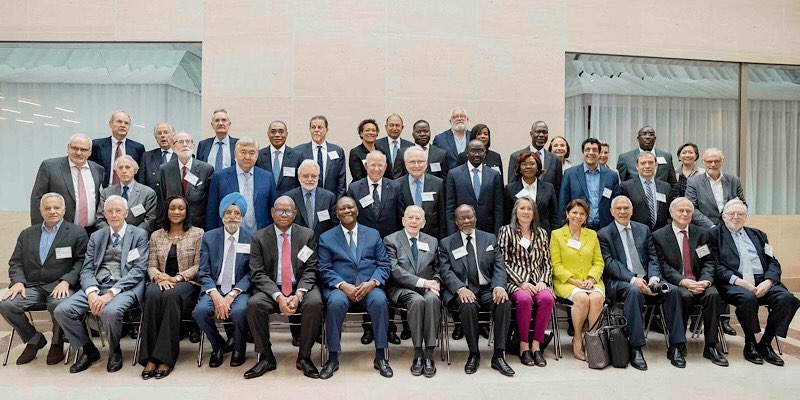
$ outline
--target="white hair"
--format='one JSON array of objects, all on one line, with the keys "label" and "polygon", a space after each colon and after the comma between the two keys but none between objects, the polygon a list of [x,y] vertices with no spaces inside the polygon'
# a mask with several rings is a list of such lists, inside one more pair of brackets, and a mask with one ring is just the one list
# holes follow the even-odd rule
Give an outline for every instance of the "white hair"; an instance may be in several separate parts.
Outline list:
[{"label": "white hair", "polygon": [[106,199],[103,207],[104,211],[105,209],[109,203],[114,202],[121,202],[126,210],[128,207],[128,201],[124,198],[122,196],[116,195],[112,195],[107,198]]},{"label": "white hair", "polygon": [[131,163],[134,169],[134,173],[135,173],[139,170],[139,166],[137,162],[129,155],[125,154],[116,159],[115,159],[113,167],[114,171],[118,167],[121,162],[127,162]]}]

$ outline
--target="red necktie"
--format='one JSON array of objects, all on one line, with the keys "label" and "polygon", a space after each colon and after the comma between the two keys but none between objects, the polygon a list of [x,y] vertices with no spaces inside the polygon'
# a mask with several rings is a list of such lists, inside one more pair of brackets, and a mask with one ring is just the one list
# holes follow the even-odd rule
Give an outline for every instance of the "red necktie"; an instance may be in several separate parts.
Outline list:
[{"label": "red necktie", "polygon": [[88,201],[86,193],[86,189],[84,181],[82,176],[81,167],[75,166],[77,173],[77,182],[78,186],[77,190],[78,204],[77,210],[76,223],[82,227],[88,226]]},{"label": "red necktie", "polygon": [[119,177],[117,173],[114,169],[113,166],[113,162],[122,156],[122,151],[121,149],[122,141],[118,141],[117,144],[115,152],[114,159],[111,166],[113,172],[112,183],[113,184],[118,184],[119,182]]},{"label": "red necktie", "polygon": [[292,274],[290,241],[286,232],[282,232],[281,236],[283,240],[281,251],[281,291],[284,296],[290,296],[292,292]]},{"label": "red necktie", "polygon": [[181,171],[182,187],[182,193],[185,197],[186,188],[187,190],[188,183],[185,178],[187,174],[187,167],[183,166]]},{"label": "red necktie", "polygon": [[686,230],[681,230],[680,232],[683,237],[682,253],[682,257],[684,268],[684,276],[688,279],[692,280],[696,280],[693,270],[691,262],[691,251],[689,242],[688,238],[688,234]]}]

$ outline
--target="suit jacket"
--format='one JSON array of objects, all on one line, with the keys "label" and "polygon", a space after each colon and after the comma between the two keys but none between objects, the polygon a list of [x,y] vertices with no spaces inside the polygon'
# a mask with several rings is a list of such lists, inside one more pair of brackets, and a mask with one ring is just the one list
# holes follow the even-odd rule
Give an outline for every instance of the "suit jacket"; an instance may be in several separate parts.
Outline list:
[{"label": "suit jacket", "polygon": [[[182,276],[186,281],[198,285],[197,277],[199,270],[199,255],[204,231],[196,227],[191,227],[176,244],[176,249],[178,265],[178,274]],[[159,229],[151,235],[149,243],[150,251],[147,270],[148,275],[151,279],[164,272],[165,270],[172,242],[167,233],[164,229]]]},{"label": "suit jacket", "polygon": [[[127,223],[143,229],[148,232],[148,235],[154,231],[157,225],[158,220],[157,207],[157,196],[155,190],[136,181],[132,189],[128,194],[128,214],[126,218]],[[121,195],[121,184],[117,184],[103,189],[100,194],[100,200],[98,204],[97,212],[95,224],[99,230],[109,226],[103,213],[104,204],[107,198],[112,195]],[[134,215],[133,209],[138,207],[139,205],[144,209],[138,216]]]},{"label": "suit jacket", "polygon": [[[712,252],[716,257],[717,261],[716,276],[716,283],[721,284],[728,284],[732,276],[743,278],[739,271],[740,263],[740,258],[738,248],[735,240],[728,229],[725,224],[720,224],[709,231]],[[763,278],[773,280],[776,284],[781,282],[782,269],[777,259],[773,256],[769,256],[765,251],[765,247],[769,243],[766,233],[756,228],[744,227],[743,228],[755,247],[762,265],[763,271]]]},{"label": "suit jacket", "polygon": [[[685,268],[681,251],[678,242],[683,237],[677,238],[670,224],[659,229],[652,234],[663,277],[671,284],[678,286],[681,280],[686,278],[684,272]],[[707,281],[713,283],[716,273],[716,261],[709,239],[708,231],[696,225],[690,224],[687,226],[692,272],[698,281]],[[697,250],[705,246],[709,253],[699,258]]]},{"label": "suit jacket", "polygon": [[[116,140],[111,136],[92,140],[92,153],[89,159],[102,166],[105,170],[102,180],[105,186],[109,184],[113,171],[113,167],[111,164],[112,154],[115,150]],[[124,154],[129,155],[140,165],[145,151],[144,145],[126,137],[125,144]]]},{"label": "suit jacket", "polygon": [[[314,222],[315,224],[313,229],[316,240],[325,232],[338,224],[335,210],[336,208],[336,196],[332,193],[322,188],[317,187],[314,193]],[[299,187],[286,192],[285,195],[290,197],[295,203],[298,212],[294,223],[303,227],[310,228],[310,224],[305,213],[305,202],[303,188]],[[322,211],[328,211],[328,218],[321,222],[318,213]]]},{"label": "suit jacket", "polygon": [[[500,173],[502,181],[503,173],[503,168],[502,157],[497,153],[491,150],[487,150],[486,158],[483,164],[489,167]],[[459,154],[457,161],[458,166],[463,165],[467,163],[466,152]]]},{"label": "suit jacket", "polygon": [[[204,139],[199,142],[197,146],[196,153],[196,158],[201,161],[211,164],[213,168],[215,160],[208,161],[211,150],[216,140],[216,136]],[[229,135],[230,140],[229,141],[231,165],[235,164],[235,146],[238,139]]]},{"label": "suit jacket", "polygon": [[[446,237],[446,216],[445,212],[446,200],[445,185],[442,180],[432,175],[426,173],[424,176],[423,193],[433,193],[433,201],[423,201],[421,206],[425,213],[426,224],[421,231],[436,238]],[[413,193],[408,176],[404,176],[396,181],[400,183],[402,196],[402,202],[405,206],[414,205]]]},{"label": "suit jacket", "polygon": [[388,297],[394,304],[398,304],[401,294],[408,289],[416,292],[419,279],[431,280],[435,279],[440,280],[437,252],[438,242],[436,238],[421,231],[418,236],[418,242],[425,242],[428,246],[428,250],[418,249],[418,260],[415,264],[410,243],[404,229],[400,230],[384,238],[384,244],[391,263],[391,278],[387,284]]},{"label": "suit jacket", "polygon": [[345,282],[355,285],[374,279],[378,282],[379,286],[384,286],[391,272],[391,263],[378,231],[358,223],[355,257],[350,251],[348,240],[339,224],[322,235],[319,241],[319,272],[320,284],[324,296],[336,288],[337,283]]},{"label": "suit jacket", "polygon": [[[277,274],[281,267],[281,261],[278,256],[278,238],[275,231],[275,225],[272,224],[252,235],[250,258],[250,278],[253,289],[264,293],[271,297],[273,293],[281,292],[281,282],[277,280]],[[290,250],[290,258],[295,283],[294,288],[308,291],[312,289],[316,282],[318,270],[317,265],[317,243],[312,230],[293,223],[291,227]],[[303,247],[307,247],[313,252],[305,261],[301,261],[297,256]]]},{"label": "suit jacket", "polygon": [[[300,155],[293,151],[291,147],[285,145],[285,153],[282,158],[281,171],[277,171],[279,177],[276,189],[276,198],[282,195],[286,192],[300,185],[297,174],[297,168],[302,161]],[[268,146],[260,150],[256,166],[273,174],[273,179],[277,172],[272,170],[272,158],[271,147]],[[292,168],[294,172],[290,175],[285,175],[286,168]]]},{"label": "suit jacket", "polygon": [[356,201],[358,209],[358,223],[377,230],[382,238],[390,234],[395,232],[401,228],[401,219],[406,205],[401,195],[401,186],[399,182],[384,178],[381,184],[380,204],[376,212],[373,208],[373,204],[363,208],[359,199],[366,197],[372,198],[372,188],[367,177],[349,184],[347,195]]},{"label": "suit jacket", "polygon": [[[721,213],[718,208],[707,174],[698,174],[688,179],[685,196],[694,204],[694,209],[692,217],[692,222],[704,228],[708,229],[715,225],[722,225]],[[738,198],[746,204],[742,186],[738,177],[726,174],[721,175],[724,203],[734,198]]]},{"label": "suit jacket", "polygon": [[[217,281],[220,276],[224,259],[225,235],[225,228],[221,227],[204,233],[200,253],[200,261],[198,278],[202,292],[217,288]],[[248,293],[251,285],[249,264],[250,252],[240,252],[237,248],[237,252],[235,260],[234,289],[238,289],[243,293]],[[239,227],[239,233],[238,244],[251,244],[251,232],[243,227]]]},{"label": "suit jacket", "polygon": [[[425,173],[433,175],[445,181],[446,181],[449,170],[449,165],[446,159],[447,155],[445,151],[430,144],[428,146],[428,166]],[[393,176],[400,177],[408,174],[404,162],[404,153],[407,148],[401,148],[393,168]],[[431,170],[436,168],[436,171]]]},{"label": "suit jacket", "polygon": [[395,163],[392,163],[390,142],[388,136],[376,139],[375,146],[377,150],[379,150],[385,154],[387,158],[387,170],[383,177],[391,179],[398,179],[403,174],[396,175],[397,171],[395,171],[394,167],[401,156],[402,149],[414,145],[414,143],[405,139],[399,138],[399,146],[396,158],[395,159]]},{"label": "suit jacket", "polygon": [[596,286],[605,294],[606,288],[602,280],[605,276],[604,270],[605,266],[597,232],[587,228],[581,228],[579,250],[568,245],[569,241],[572,238],[568,224],[560,228],[553,230],[550,241],[550,257],[552,262],[553,280],[553,287],[555,295],[562,298],[568,298],[576,286],[568,282],[570,278],[582,281],[593,278]]},{"label": "suit jacket", "polygon": [[[8,272],[11,285],[21,282],[27,287],[41,287],[51,292],[59,282],[63,280],[69,283],[72,289],[78,290],[79,286],[79,275],[84,261],[88,239],[86,232],[84,228],[64,220],[58,230],[44,262],[40,261],[39,250],[41,240],[42,224],[33,225],[23,230],[19,235],[13,252],[9,260]],[[56,255],[56,248],[70,248],[70,255],[59,259]]]},{"label": "suit jacket", "polygon": [[448,176],[446,191],[447,198],[446,205],[447,230],[450,235],[457,231],[455,220],[455,211],[461,204],[469,204],[475,208],[477,220],[477,229],[495,234],[503,224],[503,201],[502,197],[503,189],[502,178],[499,173],[484,165],[482,171],[480,199],[475,198],[472,182],[471,165],[469,163],[451,170]]},{"label": "suit jacket", "polygon": [[[441,149],[445,150],[447,163],[450,170],[454,169],[457,165],[458,156],[460,152],[457,150],[453,132],[451,128],[445,131],[436,135],[433,141],[433,145]],[[465,140],[469,142],[470,130],[465,130]]]},{"label": "suit jacket", "polygon": [[[636,275],[627,268],[627,258],[620,234],[615,223],[611,223],[598,231],[597,233],[605,265],[603,278],[610,291],[615,290],[619,281],[629,282]],[[660,265],[653,242],[652,234],[647,226],[631,220],[629,223],[637,252],[647,276],[642,278],[646,280],[655,277],[661,279]]]},{"label": "suit jacket", "polygon": [[[538,178],[536,182],[536,198],[534,200],[537,210],[538,221],[540,225],[549,235],[552,230],[556,229],[562,225],[561,221],[563,220],[558,212],[557,198],[554,187],[549,183]],[[508,184],[504,191],[504,222],[510,222],[512,217],[513,207],[518,197],[517,196],[523,188],[523,180],[517,180]]]},{"label": "suit jacket", "polygon": [[[228,194],[235,192],[243,193],[238,184],[237,165],[213,173],[211,178],[206,211],[206,232],[222,226],[222,221],[219,215],[219,206],[222,199]],[[254,166],[252,170],[253,176],[253,203],[247,207],[253,207],[256,223],[256,230],[264,228],[273,222],[270,211],[276,197],[274,179],[271,173]]]},{"label": "suit jacket", "polygon": [[[562,180],[563,170],[560,159],[556,156],[543,148],[541,151],[544,157],[543,164],[543,170],[538,179],[545,181],[554,186],[557,196],[560,192],[560,188]],[[508,176],[508,182],[511,183],[520,179],[520,178],[515,175],[514,171],[517,159],[522,152],[531,150],[529,146],[528,146],[511,154],[509,159]]]},{"label": "suit jacket", "polygon": [[190,204],[190,216],[192,225],[201,228],[205,228],[206,224],[206,211],[210,182],[211,177],[214,171],[213,167],[206,163],[196,159],[192,160],[190,172],[199,178],[196,185],[188,184],[184,195],[182,192],[182,181],[179,161],[177,157],[160,167],[160,180],[162,203],[172,196],[182,196],[186,198]]},{"label": "suit jacket", "polygon": [[[663,157],[666,162],[665,164],[657,163],[658,166],[655,175],[655,179],[663,181],[669,184],[671,189],[671,195],[675,198],[678,194],[678,184],[672,159],[672,155],[670,153],[655,149],[656,157]],[[637,148],[625,153],[620,154],[616,165],[618,172],[620,181],[623,182],[638,176],[636,168],[636,161],[640,151]]]},{"label": "suit jacket", "polygon": [[[121,278],[112,286],[122,292],[131,290],[141,305],[144,299],[145,277],[149,256],[148,233],[142,229],[128,224],[124,227],[125,231],[121,244],[122,250],[120,259],[121,265]],[[103,262],[104,255],[108,245],[111,232],[111,228],[105,228],[96,231],[90,236],[87,247],[85,260],[80,275],[80,283],[83,290],[93,287],[100,287],[96,275]],[[138,257],[129,261],[129,253],[134,250],[138,250]]]},{"label": "suit jacket", "polygon": [[[365,164],[366,162],[366,158],[370,151],[362,143],[350,150],[348,157],[348,166],[351,176],[353,182],[367,177],[367,172]],[[378,149],[376,145],[376,150],[383,152],[386,157],[386,161],[387,167],[385,171],[383,177],[389,179],[393,179],[392,174],[390,155],[382,150]]]},{"label": "suit jacket", "polygon": [[[466,255],[456,259],[453,254],[454,250],[465,246],[459,230],[453,234],[441,240],[438,251],[441,278],[444,284],[442,296],[445,304],[449,304],[450,300],[455,296],[460,288],[469,286],[468,269]],[[506,288],[507,282],[506,268],[495,235],[475,229],[474,234],[475,249],[478,260],[478,268],[483,276],[490,281],[490,285],[483,285],[480,289],[492,290],[497,287]]]},{"label": "suit jacket", "polygon": [[527,248],[521,245],[522,237],[521,231],[515,230],[509,225],[504,225],[501,229],[497,239],[499,248],[503,258],[508,278],[508,292],[512,293],[520,288],[521,284],[528,283],[535,284],[543,282],[549,285],[552,283],[552,268],[549,249],[549,241],[548,234],[541,228],[534,232]]},{"label": "suit jacket", "polygon": [[[589,194],[584,173],[584,164],[582,163],[570,168],[564,172],[563,179],[558,199],[559,203],[559,217],[563,220],[566,208],[570,201],[577,199],[582,199],[589,203]],[[598,207],[598,214],[600,222],[600,226],[605,226],[613,221],[610,211],[611,205],[611,200],[619,194],[618,188],[619,182],[617,175],[610,170],[601,166],[597,166],[600,173],[600,199]],[[601,195],[606,188],[612,191],[609,197]]]},{"label": "suit jacket", "polygon": [[[162,149],[159,147],[143,153],[142,161],[139,165],[140,168],[135,178],[137,182],[140,182],[146,185],[152,189],[158,194],[160,193],[160,176],[159,171],[162,164]],[[178,157],[173,151],[169,157],[168,162]],[[163,205],[163,204],[159,205],[159,211]]]},{"label": "suit jacket", "polygon": [[[346,191],[346,174],[344,152],[340,146],[327,142],[327,146],[328,152],[335,152],[339,158],[333,159],[327,155],[327,162],[324,169],[324,184],[323,188],[335,194],[337,199],[343,197]],[[317,149],[312,147],[312,143],[308,142],[295,147],[294,150],[300,155],[300,159],[299,163],[306,159],[314,160],[314,155]],[[321,181],[323,176],[320,176]]]},{"label": "suit jacket", "polygon": [[[75,224],[75,219],[77,198],[72,180],[69,161],[66,156],[48,159],[42,162],[36,176],[30,198],[30,213],[31,225],[43,224],[43,220],[39,209],[41,197],[46,193],[53,192],[61,194],[65,200],[65,220]],[[100,198],[100,190],[105,186],[102,177],[106,174],[103,167],[91,161],[87,161],[95,186],[95,198],[98,202]]]},{"label": "suit jacket", "polygon": [[[622,182],[619,186],[619,195],[627,196],[631,201],[633,205],[633,214],[631,219],[637,222],[647,225],[653,231],[658,229],[667,225],[670,218],[669,210],[669,206],[674,198],[672,195],[671,188],[668,183],[654,178],[655,190],[658,194],[664,194],[666,199],[662,202],[657,200],[656,225],[651,227],[649,206],[643,185],[638,175],[632,179]],[[656,192],[652,195],[657,196]]]}]

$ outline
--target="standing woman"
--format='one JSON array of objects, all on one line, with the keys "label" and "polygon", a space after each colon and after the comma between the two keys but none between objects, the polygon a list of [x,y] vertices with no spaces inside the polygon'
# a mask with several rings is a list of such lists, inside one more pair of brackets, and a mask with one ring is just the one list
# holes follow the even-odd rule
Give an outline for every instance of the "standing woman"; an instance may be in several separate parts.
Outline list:
[{"label": "standing woman", "polygon": [[562,171],[565,171],[574,165],[568,160],[570,153],[570,148],[569,144],[566,139],[562,136],[555,136],[550,142],[548,149],[548,151],[554,154],[561,160],[562,164]]},{"label": "standing woman", "polygon": [[184,309],[191,310],[196,302],[199,286],[197,280],[200,252],[203,230],[191,225],[188,201],[184,197],[173,196],[166,201],[165,214],[162,218],[162,227],[151,236],[149,244],[150,251],[148,273],[151,282],[147,284],[142,321],[140,352],[138,362],[145,367],[141,374],[142,379],[160,379],[168,376],[173,369],[179,353],[180,323]]},{"label": "standing woman", "polygon": [[699,151],[697,145],[693,143],[686,143],[679,147],[677,154],[678,159],[680,163],[676,168],[676,177],[678,181],[678,185],[679,197],[684,197],[685,195],[688,179],[696,175],[706,173],[703,168],[698,167],[696,163],[699,157]]},{"label": "standing woman", "polygon": [[367,173],[365,165],[366,158],[369,153],[376,150],[375,143],[379,133],[379,129],[377,123],[374,119],[365,119],[360,122],[358,126],[358,133],[363,143],[351,150],[348,157],[348,163],[353,182],[366,177]]},{"label": "standing woman", "polygon": [[[484,124],[476,124],[470,131],[469,141],[477,139],[483,142],[487,150],[486,157],[484,161],[484,165],[488,166],[501,174],[501,177],[504,176],[503,171],[503,163],[500,155],[496,152],[489,150],[491,142],[491,133],[488,127]],[[459,154],[457,165],[461,165],[467,162],[466,152]]]},{"label": "standing woman", "polygon": [[[517,326],[520,337],[520,362],[527,366],[547,366],[539,344],[544,341],[544,331],[553,313],[554,296],[550,288],[552,281],[552,270],[549,253],[548,234],[539,226],[535,204],[529,197],[523,196],[515,201],[510,224],[501,227],[498,236],[498,246],[502,254],[508,277],[507,287],[510,299],[515,304]],[[536,303],[532,342],[528,341],[534,303]],[[536,349],[531,353],[531,348]]]},{"label": "standing woman", "polygon": [[559,225],[559,217],[557,209],[557,199],[555,190],[552,184],[537,178],[543,171],[540,156],[525,149],[517,158],[515,165],[509,167],[514,169],[514,173],[517,179],[506,185],[504,197],[504,221],[512,221],[512,210],[516,200],[524,196],[530,197],[535,203],[537,223],[549,234]]},{"label": "standing woman", "polygon": [[572,341],[574,357],[580,360],[586,360],[582,344],[582,331],[587,318],[589,327],[593,327],[602,312],[605,296],[605,288],[601,279],[604,267],[604,262],[596,232],[585,227],[589,212],[589,206],[584,200],[576,199],[570,202],[566,209],[567,224],[551,233],[550,248],[554,281],[554,290],[557,297],[572,301],[571,316],[575,331]]}]

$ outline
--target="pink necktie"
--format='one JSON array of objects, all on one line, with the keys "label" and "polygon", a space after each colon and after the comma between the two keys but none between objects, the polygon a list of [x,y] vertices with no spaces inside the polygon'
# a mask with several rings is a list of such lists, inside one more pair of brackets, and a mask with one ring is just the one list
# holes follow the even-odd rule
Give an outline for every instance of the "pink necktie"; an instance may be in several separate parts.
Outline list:
[{"label": "pink necktie", "polygon": [[281,291],[284,296],[289,296],[292,292],[292,274],[290,241],[286,232],[282,232],[281,236],[283,240],[281,251]]},{"label": "pink necktie", "polygon": [[119,177],[117,173],[113,168],[113,161],[114,161],[122,156],[121,145],[122,145],[122,141],[118,141],[117,144],[115,152],[114,160],[112,160],[112,164],[111,167],[113,172],[112,183],[113,184],[118,184],[119,182]]},{"label": "pink necktie", "polygon": [[84,227],[88,225],[88,199],[86,193],[86,189],[82,174],[81,167],[75,166],[77,173],[77,180],[78,186],[77,190],[78,204],[76,220],[78,225]]},{"label": "pink necktie", "polygon": [[188,183],[185,178],[187,174],[187,167],[183,166],[181,171],[182,187],[182,194],[185,196]]}]

